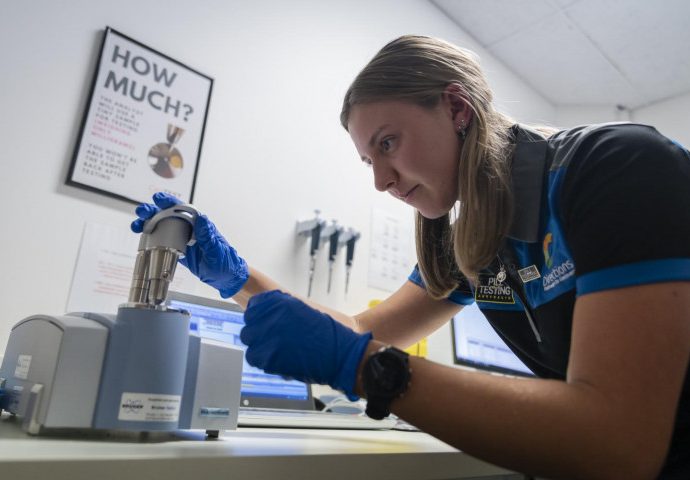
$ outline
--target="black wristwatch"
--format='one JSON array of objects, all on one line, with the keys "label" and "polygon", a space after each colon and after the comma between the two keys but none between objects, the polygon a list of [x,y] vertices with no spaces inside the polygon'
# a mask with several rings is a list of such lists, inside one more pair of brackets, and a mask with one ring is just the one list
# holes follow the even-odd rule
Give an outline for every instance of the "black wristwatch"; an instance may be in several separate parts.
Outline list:
[{"label": "black wristwatch", "polygon": [[362,383],[367,399],[366,415],[374,419],[380,420],[390,415],[390,405],[393,400],[402,396],[407,389],[411,378],[411,371],[409,365],[409,354],[392,346],[384,346],[374,353],[367,359],[362,371]]}]

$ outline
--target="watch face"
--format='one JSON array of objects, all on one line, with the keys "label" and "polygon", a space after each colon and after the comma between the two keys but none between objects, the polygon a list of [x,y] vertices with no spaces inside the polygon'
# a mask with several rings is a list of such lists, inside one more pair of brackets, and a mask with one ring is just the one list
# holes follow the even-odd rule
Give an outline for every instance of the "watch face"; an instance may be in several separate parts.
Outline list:
[{"label": "watch face", "polygon": [[404,384],[407,371],[401,359],[392,355],[381,356],[380,361],[383,367],[384,373],[378,380],[379,389],[384,391],[393,393]]},{"label": "watch face", "polygon": [[403,392],[407,386],[409,378],[409,367],[407,366],[406,357],[401,357],[391,352],[384,351],[374,355],[370,360],[363,379],[365,389],[369,394],[373,393],[387,396],[396,395]]}]

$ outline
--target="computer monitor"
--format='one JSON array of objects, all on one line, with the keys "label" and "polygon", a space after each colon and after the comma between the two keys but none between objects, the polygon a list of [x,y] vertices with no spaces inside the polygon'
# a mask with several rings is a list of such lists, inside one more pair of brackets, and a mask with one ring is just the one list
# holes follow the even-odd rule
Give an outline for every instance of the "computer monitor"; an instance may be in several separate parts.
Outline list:
[{"label": "computer monitor", "polygon": [[535,376],[528,367],[515,355],[494,330],[476,305],[472,304],[464,307],[461,312],[454,316],[451,323],[454,355],[454,363],[482,370],[520,376]]},{"label": "computer monitor", "polygon": [[[200,337],[210,339],[232,345],[246,352],[246,346],[240,341],[240,332],[244,324],[243,310],[239,305],[229,302],[191,295],[179,292],[169,291],[166,304],[173,308],[186,310],[191,313],[190,330],[197,332]],[[267,373],[260,369],[248,364],[245,357],[242,371],[241,406],[292,408],[298,409],[313,406],[313,399],[311,389],[306,383]]]}]

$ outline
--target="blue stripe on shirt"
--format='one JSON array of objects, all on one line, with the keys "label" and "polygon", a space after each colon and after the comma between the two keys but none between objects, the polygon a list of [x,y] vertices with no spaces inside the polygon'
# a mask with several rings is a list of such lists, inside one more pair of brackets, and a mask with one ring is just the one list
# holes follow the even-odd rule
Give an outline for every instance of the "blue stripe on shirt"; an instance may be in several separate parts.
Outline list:
[{"label": "blue stripe on shirt", "polygon": [[576,290],[578,296],[599,291],[637,285],[653,283],[690,280],[690,258],[674,258],[670,259],[653,260],[621,265],[589,273],[576,278]]},{"label": "blue stripe on shirt", "polygon": [[[474,303],[474,298],[453,290],[447,298],[447,300],[460,305],[469,305]],[[421,288],[425,289],[425,285],[421,276],[418,266],[416,266],[412,272],[407,279]]]}]

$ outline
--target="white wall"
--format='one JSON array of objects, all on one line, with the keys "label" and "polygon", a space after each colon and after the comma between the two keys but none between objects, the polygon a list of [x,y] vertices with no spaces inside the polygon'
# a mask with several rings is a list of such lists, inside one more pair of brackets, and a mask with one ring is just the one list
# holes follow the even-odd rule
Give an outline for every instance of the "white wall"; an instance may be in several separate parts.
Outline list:
[{"label": "white wall", "polygon": [[[426,0],[281,1],[181,0],[62,1],[38,0],[27,2],[3,1],[0,19],[0,85],[2,165],[0,180],[5,219],[0,244],[2,254],[0,347],[5,345],[12,324],[31,313],[61,314],[65,308],[84,222],[97,222],[128,229],[133,216],[131,204],[63,185],[85,105],[104,26],[108,26],[215,78],[194,203],[209,215],[248,261],[294,291],[306,292],[307,248],[293,239],[295,220],[309,218],[316,207],[326,216],[363,231],[363,241],[358,245],[348,299],[343,294],[344,268],[340,262],[335,272],[333,293],[327,297],[323,282],[315,286],[314,299],[352,314],[366,307],[369,299],[383,297],[387,293],[367,287],[367,261],[371,208],[375,206],[411,219],[411,210],[374,190],[370,171],[362,166],[338,120],[342,95],[357,72],[380,47],[399,34],[414,33],[438,36],[481,52],[467,35]],[[554,108],[495,60],[484,55],[482,60],[496,89],[498,105],[520,120],[554,122]],[[446,328],[431,339],[431,358],[450,361],[450,337]],[[319,257],[316,275],[325,279],[326,261]]]},{"label": "white wall", "polygon": [[608,106],[590,106],[558,105],[556,109],[555,125],[559,128],[568,128],[580,125],[592,123],[602,123],[616,121],[625,121],[629,120],[627,111],[622,112],[617,110],[614,105]]},{"label": "white wall", "polygon": [[634,110],[632,114],[633,121],[654,125],[660,132],[690,148],[690,93],[688,93]]},{"label": "white wall", "polygon": [[677,141],[686,146],[690,146],[690,93],[688,93],[645,106],[630,110],[619,110],[614,106],[576,106],[568,105],[556,106],[556,125],[563,128],[571,127],[582,124],[616,121],[629,121],[652,125],[663,134]]}]

